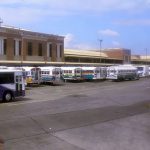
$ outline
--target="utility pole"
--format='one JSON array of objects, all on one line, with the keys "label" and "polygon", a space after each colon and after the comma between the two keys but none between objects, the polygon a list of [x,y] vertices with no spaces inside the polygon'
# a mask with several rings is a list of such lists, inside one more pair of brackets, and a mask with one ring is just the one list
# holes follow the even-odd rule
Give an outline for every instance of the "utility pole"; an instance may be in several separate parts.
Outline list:
[{"label": "utility pole", "polygon": [[100,55],[100,64],[101,62],[101,48],[103,40],[102,39],[98,39],[99,43],[99,47]]}]

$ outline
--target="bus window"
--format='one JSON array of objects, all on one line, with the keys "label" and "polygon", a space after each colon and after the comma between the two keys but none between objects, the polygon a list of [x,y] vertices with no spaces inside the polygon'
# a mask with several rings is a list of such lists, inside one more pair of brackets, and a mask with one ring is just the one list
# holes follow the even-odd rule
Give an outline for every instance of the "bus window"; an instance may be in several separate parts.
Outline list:
[{"label": "bus window", "polygon": [[3,84],[14,83],[14,73],[7,73],[3,74],[5,73],[0,73],[0,84]]},{"label": "bus window", "polygon": [[143,71],[145,69],[142,67],[137,67],[138,71]]}]

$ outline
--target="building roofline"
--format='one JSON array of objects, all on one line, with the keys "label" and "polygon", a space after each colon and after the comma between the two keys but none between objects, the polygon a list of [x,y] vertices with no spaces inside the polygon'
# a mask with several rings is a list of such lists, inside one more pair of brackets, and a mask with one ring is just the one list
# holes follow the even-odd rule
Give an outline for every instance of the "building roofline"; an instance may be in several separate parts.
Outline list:
[{"label": "building roofline", "polygon": [[[24,31],[25,32],[37,35],[41,36],[39,35],[45,35],[43,36],[49,37],[49,36],[63,38],[64,40],[65,36],[62,36],[53,34],[49,34],[40,32],[36,32],[34,31],[21,28],[12,26],[3,25],[3,26],[0,27],[0,28],[4,29],[8,29],[17,31],[21,31],[20,32],[21,35]],[[21,32],[22,32],[22,33],[21,34]]]}]

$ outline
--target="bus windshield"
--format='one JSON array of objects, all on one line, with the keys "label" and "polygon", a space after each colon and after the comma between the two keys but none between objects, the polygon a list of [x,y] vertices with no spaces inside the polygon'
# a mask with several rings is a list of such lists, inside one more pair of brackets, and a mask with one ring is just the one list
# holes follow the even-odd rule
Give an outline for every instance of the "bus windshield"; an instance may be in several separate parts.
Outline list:
[{"label": "bus windshield", "polygon": [[14,73],[8,72],[9,73],[5,73],[7,72],[3,73],[1,71],[0,76],[0,84],[7,84],[14,83]]}]

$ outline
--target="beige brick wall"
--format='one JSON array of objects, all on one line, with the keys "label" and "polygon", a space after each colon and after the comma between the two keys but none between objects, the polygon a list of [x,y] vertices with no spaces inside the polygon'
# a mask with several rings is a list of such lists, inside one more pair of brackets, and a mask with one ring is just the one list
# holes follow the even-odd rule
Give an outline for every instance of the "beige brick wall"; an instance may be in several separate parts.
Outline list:
[{"label": "beige brick wall", "polygon": [[[58,36],[50,35],[45,38],[39,36],[39,38],[36,33],[33,32],[33,36],[35,33],[35,39],[34,36],[31,37],[26,34],[25,35],[20,33],[22,31],[20,30],[15,30],[15,29],[11,31],[6,29],[6,31],[9,33],[4,33],[0,31],[0,36],[5,37],[7,40],[7,48],[6,57],[4,56],[0,56],[0,59],[3,60],[20,60],[27,61],[25,60],[46,61],[57,61],[56,54],[56,44],[61,42],[64,49],[64,39],[62,38],[58,38]],[[22,42],[22,47],[21,54],[23,56],[14,56],[14,40],[16,39],[20,39]],[[48,42],[52,43],[52,57],[47,57],[47,44]],[[32,56],[28,56],[28,50],[27,52],[28,45],[27,47],[28,42],[31,42],[32,44]],[[42,57],[38,56],[38,47],[39,43],[42,43]],[[64,60],[64,50],[61,51],[63,51],[62,60]],[[26,31],[23,32],[26,33]],[[45,36],[44,34],[43,36]]]}]

